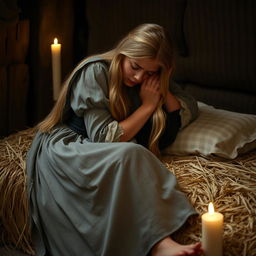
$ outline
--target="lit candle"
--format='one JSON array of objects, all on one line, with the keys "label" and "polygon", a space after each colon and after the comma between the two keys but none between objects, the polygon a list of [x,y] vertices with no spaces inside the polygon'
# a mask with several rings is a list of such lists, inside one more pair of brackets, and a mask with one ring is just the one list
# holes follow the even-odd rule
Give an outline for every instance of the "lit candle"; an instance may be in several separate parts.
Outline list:
[{"label": "lit candle", "polygon": [[54,100],[58,100],[56,99],[58,98],[61,86],[61,44],[59,44],[57,38],[54,39],[54,44],[51,44],[52,62],[52,70],[53,88],[53,96]]},{"label": "lit candle", "polygon": [[208,207],[208,212],[202,215],[202,246],[204,250],[205,255],[208,256],[221,256],[223,251],[223,237],[222,239],[223,233],[223,216],[221,213],[217,212],[214,211],[214,208],[212,203],[210,203]]}]

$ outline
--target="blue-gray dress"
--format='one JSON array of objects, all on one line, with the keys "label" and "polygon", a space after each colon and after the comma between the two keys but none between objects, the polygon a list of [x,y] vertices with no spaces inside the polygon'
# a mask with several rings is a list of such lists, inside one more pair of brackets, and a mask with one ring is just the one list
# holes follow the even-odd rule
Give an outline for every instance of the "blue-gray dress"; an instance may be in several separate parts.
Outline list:
[{"label": "blue-gray dress", "polygon": [[[83,121],[85,133],[79,131],[80,124],[72,119],[54,128],[50,134],[37,132],[27,156],[27,166],[29,197],[33,240],[37,255],[44,255],[48,251],[47,255],[58,256],[146,256],[155,243],[179,229],[185,222],[188,217],[196,213],[183,193],[179,191],[175,178],[161,162],[145,147],[133,141],[129,142],[117,142],[123,131],[112,117],[109,110],[108,89],[108,65],[97,59],[86,60],[70,81],[67,106],[74,116]],[[192,100],[181,94],[176,96],[188,110],[183,109],[185,118],[189,116],[187,123],[193,119],[195,113],[188,109],[193,108]],[[137,92],[130,90],[131,94]]]}]

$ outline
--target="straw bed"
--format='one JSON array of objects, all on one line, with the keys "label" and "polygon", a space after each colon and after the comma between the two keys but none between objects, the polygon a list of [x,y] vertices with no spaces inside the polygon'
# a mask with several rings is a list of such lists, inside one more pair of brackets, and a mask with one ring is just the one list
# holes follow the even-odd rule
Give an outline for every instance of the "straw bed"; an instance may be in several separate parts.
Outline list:
[{"label": "straw bed", "polygon": [[21,250],[26,253],[30,254],[34,254],[34,251],[31,245],[31,238],[29,229],[28,206],[26,186],[25,161],[26,154],[31,143],[34,133],[32,128],[12,135],[4,139],[0,140],[0,229],[1,233],[0,242],[9,247],[14,247]]},{"label": "straw bed", "polygon": [[176,157],[166,157],[163,159],[168,169],[175,174],[181,189],[187,196],[196,209],[199,215],[190,219],[187,224],[180,231],[175,234],[177,240],[183,243],[189,243],[201,240],[201,215],[207,211],[209,201],[213,202],[216,209],[224,215],[224,234],[223,239],[224,245],[224,256],[255,256],[256,254],[256,152],[241,156],[234,160],[225,160],[214,157],[208,158],[196,156]]},{"label": "straw bed", "polygon": [[[176,157],[174,156],[164,156],[163,161],[169,170],[176,175],[180,188],[187,196],[200,215],[190,218],[186,225],[174,235],[179,242],[186,243],[196,242],[201,240],[201,215],[207,211],[208,202],[212,201],[217,211],[223,213],[224,217],[224,256],[256,256],[256,151],[233,160],[225,160],[214,157],[208,158],[197,156]],[[9,246],[13,246],[29,254],[34,254],[31,242],[31,237],[29,227],[28,204],[27,199],[26,184],[25,161],[27,151],[30,146],[34,133],[33,129],[29,129],[0,140],[0,228],[2,231],[1,242]]]}]

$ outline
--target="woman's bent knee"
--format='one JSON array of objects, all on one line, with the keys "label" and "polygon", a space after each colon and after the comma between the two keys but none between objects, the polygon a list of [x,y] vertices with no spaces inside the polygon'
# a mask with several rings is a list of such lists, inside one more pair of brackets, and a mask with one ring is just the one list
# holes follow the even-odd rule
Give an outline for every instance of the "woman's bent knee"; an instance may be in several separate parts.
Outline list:
[{"label": "woman's bent knee", "polygon": [[151,153],[148,149],[141,145],[133,142],[123,142],[121,143],[120,144],[120,149],[119,153],[124,157],[126,157],[133,156],[131,157],[137,156],[143,154],[151,154]]}]

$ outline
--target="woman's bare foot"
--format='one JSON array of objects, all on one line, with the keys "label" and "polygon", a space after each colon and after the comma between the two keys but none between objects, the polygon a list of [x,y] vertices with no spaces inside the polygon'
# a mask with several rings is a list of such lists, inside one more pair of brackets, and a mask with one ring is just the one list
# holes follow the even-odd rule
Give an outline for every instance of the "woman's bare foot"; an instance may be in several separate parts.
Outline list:
[{"label": "woman's bare foot", "polygon": [[169,237],[166,237],[155,245],[152,249],[151,254],[151,256],[188,256],[186,255],[194,256],[201,255],[202,253],[201,243],[199,243],[188,245],[182,245],[176,242]]}]

